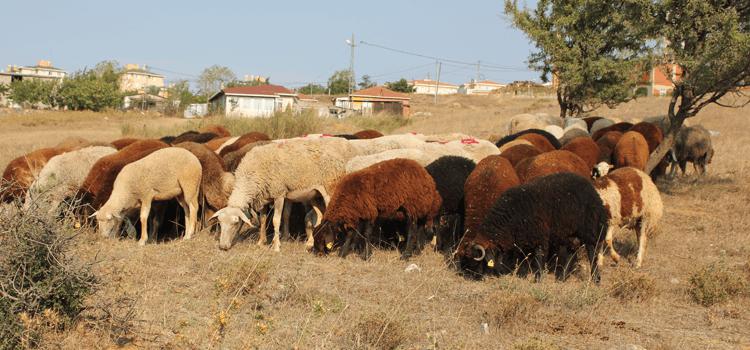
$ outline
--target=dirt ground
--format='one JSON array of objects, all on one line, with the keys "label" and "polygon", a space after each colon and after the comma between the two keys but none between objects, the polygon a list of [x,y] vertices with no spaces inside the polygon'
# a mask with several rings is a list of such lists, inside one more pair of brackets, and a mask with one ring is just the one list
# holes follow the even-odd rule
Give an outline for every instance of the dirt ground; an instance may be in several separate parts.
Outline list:
[{"label": "dirt ground", "polygon": [[[615,267],[607,260],[600,285],[594,285],[579,277],[558,283],[551,274],[538,283],[513,276],[468,281],[447,267],[441,255],[429,251],[407,262],[399,260],[397,252],[378,250],[368,262],[358,258],[316,257],[306,252],[302,242],[283,241],[280,254],[256,245],[252,234],[228,251],[218,250],[215,235],[205,230],[190,241],[177,240],[139,247],[135,241],[104,239],[89,231],[83,232],[74,253],[84,261],[96,261],[95,270],[102,280],[102,287],[88,302],[92,308],[107,306],[113,311],[107,322],[83,322],[73,330],[46,335],[49,347],[69,349],[90,348],[247,349],[332,349],[336,348],[411,349],[507,348],[528,349],[735,349],[750,348],[750,294],[745,292],[708,307],[697,303],[692,296],[696,272],[709,266],[723,266],[732,278],[750,281],[750,176],[745,172],[750,164],[750,107],[735,110],[711,106],[688,124],[700,123],[720,134],[713,139],[716,154],[705,178],[693,176],[659,184],[666,210],[658,233],[650,240],[642,269],[635,271],[630,267],[635,234],[625,231],[618,236],[618,247],[629,260]],[[53,145],[69,135],[109,141],[121,136],[123,124],[135,121],[167,127],[185,122],[181,120],[138,115],[79,113],[34,113],[19,115],[0,112],[0,166],[31,149]],[[506,121],[514,114],[529,112],[558,113],[554,99],[455,96],[442,98],[437,106],[428,98],[414,98],[412,122],[395,132],[415,131],[425,133],[462,132],[485,138],[503,135]],[[595,114],[630,120],[664,114],[668,101],[663,98],[646,98]],[[417,264],[419,271],[404,272],[409,264]]]}]

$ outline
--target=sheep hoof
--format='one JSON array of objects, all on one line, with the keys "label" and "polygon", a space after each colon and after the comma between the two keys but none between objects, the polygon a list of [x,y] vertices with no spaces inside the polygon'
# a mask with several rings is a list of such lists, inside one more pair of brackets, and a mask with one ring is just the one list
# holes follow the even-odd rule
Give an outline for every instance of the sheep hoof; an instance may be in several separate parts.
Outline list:
[{"label": "sheep hoof", "polygon": [[274,244],[272,248],[274,252],[280,252],[280,244]]},{"label": "sheep hoof", "polygon": [[144,240],[139,240],[138,245],[140,246],[144,246],[146,245],[146,241]]}]

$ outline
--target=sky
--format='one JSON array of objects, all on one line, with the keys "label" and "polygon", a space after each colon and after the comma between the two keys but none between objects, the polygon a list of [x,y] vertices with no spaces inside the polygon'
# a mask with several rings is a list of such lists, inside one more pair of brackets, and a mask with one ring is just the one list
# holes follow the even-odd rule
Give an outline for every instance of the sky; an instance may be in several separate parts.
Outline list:
[{"label": "sky", "polygon": [[[269,76],[272,83],[293,87],[316,81],[323,84],[334,71],[349,68],[350,48],[345,42],[353,33],[356,41],[354,67],[357,79],[366,74],[379,83],[405,78],[409,79],[436,78],[435,59],[412,56],[361,43],[360,41],[405,51],[467,63],[480,60],[480,78],[503,82],[518,80],[538,80],[539,74],[528,70],[526,61],[532,47],[523,33],[511,27],[503,12],[503,0],[476,0],[454,1],[447,0],[313,1],[191,1],[133,0],[127,1],[39,0],[34,2],[10,1],[3,4],[3,19],[0,23],[0,32],[14,34],[4,36],[0,51],[0,67],[5,70],[7,65],[34,65],[40,59],[50,60],[55,66],[71,72],[93,66],[101,60],[115,60],[122,64],[129,63],[145,64],[171,81],[180,79],[195,80],[204,68],[216,64],[230,67],[240,79],[247,74]],[[476,77],[476,66],[445,62],[441,70],[441,81],[459,84]]]}]

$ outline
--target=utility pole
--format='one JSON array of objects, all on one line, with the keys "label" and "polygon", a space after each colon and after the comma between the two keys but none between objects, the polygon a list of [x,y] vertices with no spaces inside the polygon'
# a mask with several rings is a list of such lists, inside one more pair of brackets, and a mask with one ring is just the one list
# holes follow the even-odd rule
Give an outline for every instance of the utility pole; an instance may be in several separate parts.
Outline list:
[{"label": "utility pole", "polygon": [[438,99],[438,94],[440,79],[441,68],[442,62],[436,61],[437,66],[437,70],[436,77],[437,77],[435,87],[434,103],[436,106]]},{"label": "utility pole", "polygon": [[480,81],[480,68],[481,62],[479,59],[477,62],[477,66],[476,77],[475,81],[478,82]]},{"label": "utility pole", "polygon": [[350,74],[349,85],[349,94],[351,94],[355,83],[354,70],[354,50],[356,45],[354,37],[354,33],[352,33],[351,40],[347,40],[347,43],[350,47],[351,56],[350,57],[350,65],[349,70]]}]

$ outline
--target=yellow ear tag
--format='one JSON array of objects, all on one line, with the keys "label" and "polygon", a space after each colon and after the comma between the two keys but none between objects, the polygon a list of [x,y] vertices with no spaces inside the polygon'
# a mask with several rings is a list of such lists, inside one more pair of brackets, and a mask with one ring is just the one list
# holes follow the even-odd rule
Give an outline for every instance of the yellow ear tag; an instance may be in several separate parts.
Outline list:
[{"label": "yellow ear tag", "polygon": [[398,240],[399,242],[403,242],[405,239],[402,235],[398,235]]},{"label": "yellow ear tag", "polygon": [[330,250],[332,249],[334,244],[332,243],[334,242],[330,242],[326,244],[326,248]]},{"label": "yellow ear tag", "polygon": [[487,266],[491,268],[494,268],[495,264],[494,260],[492,259],[491,259],[487,261]]},{"label": "yellow ear tag", "polygon": [[74,226],[75,229],[77,229],[81,228],[81,224],[80,222],[76,220]]}]

